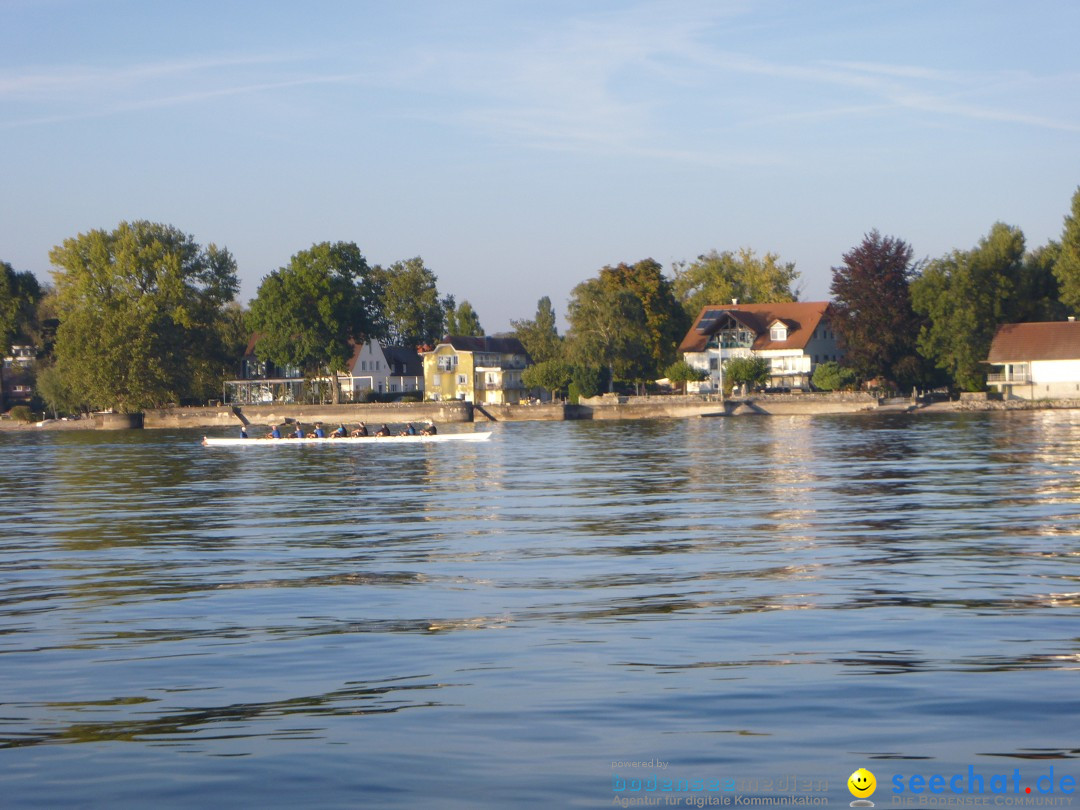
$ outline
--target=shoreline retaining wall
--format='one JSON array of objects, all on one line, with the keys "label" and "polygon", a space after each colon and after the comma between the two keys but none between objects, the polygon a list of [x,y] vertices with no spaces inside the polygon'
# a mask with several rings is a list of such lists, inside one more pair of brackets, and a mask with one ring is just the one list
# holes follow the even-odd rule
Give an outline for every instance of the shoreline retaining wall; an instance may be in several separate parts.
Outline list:
[{"label": "shoreline retaining wall", "polygon": [[[245,417],[256,427],[279,424],[290,418],[308,425],[318,421],[332,426],[342,422],[353,424],[363,421],[369,424],[419,422],[431,420],[437,423],[458,423],[474,421],[470,402],[448,402],[348,404],[338,405],[258,405],[244,406],[241,410]],[[144,424],[146,428],[190,428],[239,425],[240,421],[229,406],[178,408],[149,410],[145,412]]]}]

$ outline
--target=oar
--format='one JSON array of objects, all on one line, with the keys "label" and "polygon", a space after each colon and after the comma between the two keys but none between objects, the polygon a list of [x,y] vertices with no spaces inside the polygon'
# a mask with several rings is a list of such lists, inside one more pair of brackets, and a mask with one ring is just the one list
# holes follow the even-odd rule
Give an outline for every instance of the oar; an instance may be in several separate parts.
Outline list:
[{"label": "oar", "polygon": [[232,406],[232,412],[242,423],[246,427],[250,426],[250,422],[242,412],[241,408],[238,406]]}]

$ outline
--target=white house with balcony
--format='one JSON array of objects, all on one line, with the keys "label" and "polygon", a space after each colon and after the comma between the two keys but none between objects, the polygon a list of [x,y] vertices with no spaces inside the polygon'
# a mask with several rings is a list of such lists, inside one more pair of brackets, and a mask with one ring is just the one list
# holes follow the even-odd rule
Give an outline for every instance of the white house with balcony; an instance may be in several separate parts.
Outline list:
[{"label": "white house with balcony", "polygon": [[997,368],[988,375],[988,384],[996,388],[1007,399],[1080,399],[1080,324],[1071,318],[1067,321],[1006,324],[999,327],[992,341],[986,362]]},{"label": "white house with balcony", "polygon": [[[762,304],[733,304],[706,306],[701,311],[679,347],[687,363],[708,375],[705,381],[697,384],[698,392],[713,392],[722,390],[723,365],[727,360],[739,357],[762,357],[770,362],[770,388],[809,391],[812,374],[818,364],[842,359],[844,354],[831,323],[831,310],[828,302],[797,302]],[[687,390],[694,391],[694,383],[690,383]]]},{"label": "white house with balcony", "polygon": [[[423,391],[424,381],[422,360],[417,350],[406,347],[383,345],[374,339],[363,343],[353,343],[353,353],[345,369],[336,375],[343,402],[360,401],[370,392],[389,395]],[[331,385],[329,374],[325,372],[311,380],[306,380],[300,368],[290,366],[279,367],[258,358],[255,348],[260,336],[256,334],[251,336],[241,363],[241,379],[225,381],[223,388],[223,401],[234,404],[261,404],[302,402],[305,396],[313,397],[312,388],[317,387],[321,398]]]}]

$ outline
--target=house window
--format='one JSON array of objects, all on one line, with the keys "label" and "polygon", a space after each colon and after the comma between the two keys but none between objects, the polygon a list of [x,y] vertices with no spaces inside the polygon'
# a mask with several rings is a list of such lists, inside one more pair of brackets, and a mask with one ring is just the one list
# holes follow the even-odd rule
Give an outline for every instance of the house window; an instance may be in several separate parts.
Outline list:
[{"label": "house window", "polygon": [[709,369],[712,371],[716,371],[718,368],[718,358],[714,357],[709,357]]},{"label": "house window", "polygon": [[433,375],[433,386],[438,387],[442,385],[441,378],[441,374],[437,373]]},{"label": "house window", "polygon": [[787,340],[787,327],[782,324],[774,324],[770,330],[770,340],[781,342]]},{"label": "house window", "polygon": [[366,371],[367,369],[367,361],[361,361],[361,370]]},{"label": "house window", "polygon": [[467,385],[467,375],[459,374],[457,377],[457,383],[460,385]]}]

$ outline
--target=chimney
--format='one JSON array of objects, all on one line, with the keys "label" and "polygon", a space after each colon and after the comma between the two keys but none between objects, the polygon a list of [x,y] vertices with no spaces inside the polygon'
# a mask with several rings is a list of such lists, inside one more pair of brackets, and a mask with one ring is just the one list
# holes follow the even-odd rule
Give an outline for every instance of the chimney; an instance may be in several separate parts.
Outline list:
[{"label": "chimney", "polygon": [[738,304],[738,299],[736,298],[732,298],[731,301],[732,305],[737,306]]},{"label": "chimney", "polygon": [[1069,316],[1068,319],[1069,322],[1075,322],[1076,319],[1075,316]]}]

